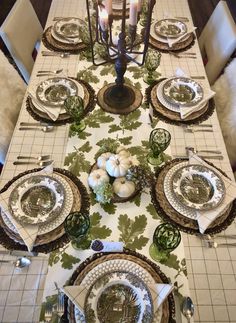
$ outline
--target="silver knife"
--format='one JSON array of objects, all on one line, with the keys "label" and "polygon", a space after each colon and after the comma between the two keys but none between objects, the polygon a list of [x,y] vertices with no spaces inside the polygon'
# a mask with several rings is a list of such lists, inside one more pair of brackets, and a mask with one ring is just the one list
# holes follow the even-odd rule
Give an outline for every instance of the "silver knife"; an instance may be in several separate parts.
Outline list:
[{"label": "silver knife", "polygon": [[38,253],[36,252],[32,252],[20,250],[0,250],[0,254],[10,255],[15,256],[29,256],[33,257],[38,256]]},{"label": "silver knife", "polygon": [[[214,156],[204,155],[198,154],[199,157],[207,159],[223,160],[225,158],[221,155]],[[188,156],[180,155],[173,155],[174,158],[188,158]]]}]

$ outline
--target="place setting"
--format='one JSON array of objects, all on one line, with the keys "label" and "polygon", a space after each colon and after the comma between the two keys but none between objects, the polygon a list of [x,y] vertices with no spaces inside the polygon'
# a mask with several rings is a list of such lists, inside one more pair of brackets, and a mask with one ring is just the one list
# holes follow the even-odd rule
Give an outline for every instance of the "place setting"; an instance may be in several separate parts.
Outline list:
[{"label": "place setting", "polygon": [[208,119],[214,111],[215,107],[214,100],[212,99],[215,94],[211,89],[207,89],[198,81],[182,73],[178,73],[180,69],[178,69],[175,76],[165,79],[160,79],[152,83],[146,90],[146,100],[151,106],[153,110],[153,114],[165,122],[177,125],[189,125],[198,124]]},{"label": "place setting", "polygon": [[[150,31],[150,45],[154,48],[160,51],[170,53],[182,52],[187,50],[192,47],[195,41],[195,37],[194,32],[196,28],[194,27],[189,28],[187,24],[183,21],[179,19],[173,18],[164,18],[166,19],[156,20],[152,23]],[[186,53],[186,57],[191,58],[195,58],[195,55],[190,54]]]},{"label": "place setting", "polygon": [[205,236],[203,234],[215,234],[222,231],[231,224],[236,215],[235,209],[236,187],[234,183],[220,170],[211,163],[206,161],[193,152],[189,150],[189,157],[184,159],[177,158],[164,165],[157,171],[155,183],[151,189],[152,202],[158,213],[162,218],[178,227],[179,229],[188,233]]},{"label": "place setting", "polygon": [[[50,74],[45,74],[45,76],[49,75],[49,78],[46,78],[30,89],[26,103],[27,112],[36,120],[45,123],[50,123],[50,125],[60,125],[73,122],[75,120],[75,116],[72,112],[72,107],[77,103],[78,113],[78,118],[81,119],[88,113],[94,109],[95,105],[95,93],[92,87],[85,81],[67,77],[65,76],[54,76]],[[41,129],[47,132],[49,129]],[[38,74],[43,77],[43,73]]]},{"label": "place setting", "polygon": [[57,19],[54,24],[46,29],[43,35],[42,39],[43,43],[49,50],[62,53],[65,52],[68,54],[78,54],[82,50],[84,50],[87,46],[83,41],[81,36],[86,25],[84,21],[79,18],[73,17],[62,17]]},{"label": "place setting", "polygon": [[110,245],[110,251],[104,252],[100,241],[92,241],[91,248],[95,251],[94,255],[88,258],[83,262],[78,267],[64,286],[60,288],[60,293],[64,294],[64,310],[63,319],[67,319],[71,322],[119,322],[123,321],[128,322],[152,322],[159,323],[172,322],[175,317],[175,307],[173,293],[174,286],[170,284],[168,279],[158,266],[144,256],[134,251],[123,248],[118,252],[112,249],[112,245],[120,244],[115,242],[103,242]]},{"label": "place setting", "polygon": [[[2,188],[0,194],[0,202],[1,212],[0,216],[1,244],[8,249],[19,249],[37,252],[43,252],[47,253],[62,246],[68,242],[68,238],[64,226],[64,222],[67,216],[72,212],[88,212],[89,208],[89,198],[86,189],[80,180],[67,170],[55,168],[51,164],[43,169],[33,169],[20,174],[15,177]],[[28,159],[30,157],[24,156]]]}]

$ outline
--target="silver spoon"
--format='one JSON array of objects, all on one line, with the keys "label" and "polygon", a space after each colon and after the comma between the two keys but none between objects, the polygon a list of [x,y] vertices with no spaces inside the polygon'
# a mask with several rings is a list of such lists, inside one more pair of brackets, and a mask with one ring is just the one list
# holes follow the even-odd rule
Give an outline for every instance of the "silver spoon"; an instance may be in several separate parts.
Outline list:
[{"label": "silver spoon", "polygon": [[187,319],[187,322],[190,323],[190,320],[193,315],[194,315],[194,306],[192,301],[190,297],[184,297],[181,310],[183,314]]},{"label": "silver spoon", "polygon": [[18,258],[16,261],[8,260],[0,260],[0,263],[12,263],[15,267],[20,268],[28,267],[31,263],[31,260],[29,258],[25,257],[20,257],[22,258]]},{"label": "silver spoon", "polygon": [[54,127],[55,126],[45,125],[47,126],[39,127],[20,127],[19,130],[40,130],[44,132],[49,132],[53,131]]}]

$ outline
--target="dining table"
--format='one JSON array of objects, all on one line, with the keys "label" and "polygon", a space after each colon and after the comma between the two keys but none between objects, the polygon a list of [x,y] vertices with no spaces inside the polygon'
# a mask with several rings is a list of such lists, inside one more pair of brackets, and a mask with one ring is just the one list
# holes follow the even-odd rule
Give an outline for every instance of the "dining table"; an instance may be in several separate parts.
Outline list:
[{"label": "dining table", "polygon": [[[143,80],[144,68],[129,62],[125,76],[134,86],[140,89],[143,97],[142,106],[127,115],[112,114],[100,108],[94,97],[105,83],[115,81],[114,66],[110,63],[97,67],[81,52],[68,55],[43,55],[43,51],[49,51],[44,39],[41,43],[16,126],[14,131],[0,179],[1,189],[21,173],[27,174],[31,170],[43,165],[37,159],[38,165],[26,164],[14,165],[20,156],[40,156],[49,155],[54,169],[72,173],[71,179],[80,181],[90,197],[90,205],[89,212],[91,228],[90,236],[92,240],[100,240],[110,242],[122,242],[127,258],[135,255],[155,264],[165,278],[165,282],[174,286],[170,317],[178,323],[187,321],[181,311],[181,305],[184,297],[190,296],[194,304],[194,315],[190,322],[227,322],[236,323],[236,248],[231,246],[212,248],[206,245],[206,241],[198,234],[181,229],[181,241],[177,248],[170,253],[169,259],[164,263],[152,259],[149,252],[154,231],[164,220],[153,203],[153,199],[148,189],[131,200],[124,203],[99,204],[88,186],[88,176],[95,162],[95,157],[104,144],[111,145],[118,142],[125,147],[142,162],[146,160],[149,149],[148,142],[151,131],[156,128],[166,129],[171,135],[171,142],[165,153],[169,160],[181,156],[187,158],[186,147],[194,147],[197,151],[206,150],[221,151],[222,159],[211,159],[210,155],[204,154],[205,161],[212,163],[234,182],[234,179],[216,112],[215,110],[197,125],[191,126],[169,122],[153,114],[150,120],[151,105],[146,98],[149,86]],[[97,253],[90,248],[83,250],[76,249],[66,240],[57,248],[45,249],[36,256],[30,257],[31,263],[29,267],[17,269],[12,262],[0,264],[0,322],[57,322],[64,312],[64,301],[61,290],[80,266],[86,266]],[[28,96],[38,84],[50,76],[38,75],[39,70],[44,71],[63,70],[56,76],[82,80],[87,84],[94,101],[90,111],[84,117],[85,129],[77,134],[71,131],[69,123],[54,124],[53,128],[46,132],[43,127],[32,126],[30,130],[23,124],[39,122],[30,109]],[[173,77],[179,71],[187,76],[201,77],[197,80],[205,90],[210,89],[196,37],[191,46],[186,52],[194,52],[194,55],[174,55],[170,52],[162,52],[160,64],[157,70],[160,79]],[[84,20],[87,15],[86,8],[86,1],[68,0],[53,0],[48,16],[45,31],[55,23],[57,17],[77,17]],[[168,17],[183,17],[187,22],[188,27],[194,27],[187,0],[156,0],[152,18],[158,20]],[[220,242],[227,242],[228,235],[236,235],[236,224],[234,219],[221,232]],[[9,260],[14,261],[20,256],[8,254],[5,243],[0,247],[0,260]],[[156,322],[160,322],[160,318],[156,317]],[[80,197],[83,200],[84,190]],[[209,128],[213,131],[203,131]]]}]

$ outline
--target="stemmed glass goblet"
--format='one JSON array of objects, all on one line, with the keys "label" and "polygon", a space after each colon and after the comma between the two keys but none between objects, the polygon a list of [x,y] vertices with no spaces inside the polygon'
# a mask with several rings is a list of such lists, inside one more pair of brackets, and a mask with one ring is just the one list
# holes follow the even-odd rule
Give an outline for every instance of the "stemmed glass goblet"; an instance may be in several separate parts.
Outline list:
[{"label": "stemmed glass goblet", "polygon": [[164,155],[163,153],[167,148],[169,145],[171,140],[171,136],[169,132],[166,130],[162,128],[155,128],[150,134],[149,141],[149,145],[151,149],[151,151],[148,155],[148,162],[153,165],[157,166],[163,163],[164,159]]},{"label": "stemmed glass goblet", "polygon": [[163,223],[158,226],[155,231],[153,237],[153,242],[150,247],[149,250],[150,256],[156,261],[160,262],[164,262],[168,259],[170,252],[177,248],[181,240],[181,235],[179,231],[176,227],[169,223]]},{"label": "stemmed glass goblet", "polygon": [[65,220],[64,225],[65,231],[71,241],[73,248],[78,249],[85,249],[89,248],[91,243],[90,239],[88,239],[88,233],[90,226],[90,220],[88,215],[80,212],[74,212],[69,214]]},{"label": "stemmed glass goblet", "polygon": [[80,96],[74,95],[76,96],[69,96],[64,102],[64,107],[67,113],[72,117],[74,121],[72,125],[71,126],[71,131],[74,132],[80,132],[84,130],[86,126],[84,122],[81,118],[84,111],[84,104],[83,100]]},{"label": "stemmed glass goblet", "polygon": [[[156,79],[154,76],[154,73],[160,64],[161,57],[161,53],[156,50],[152,49],[149,49],[146,55],[145,62],[145,66],[148,72],[146,76],[145,74],[144,80],[147,84],[151,85]],[[159,73],[158,76],[160,75]]]}]

